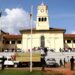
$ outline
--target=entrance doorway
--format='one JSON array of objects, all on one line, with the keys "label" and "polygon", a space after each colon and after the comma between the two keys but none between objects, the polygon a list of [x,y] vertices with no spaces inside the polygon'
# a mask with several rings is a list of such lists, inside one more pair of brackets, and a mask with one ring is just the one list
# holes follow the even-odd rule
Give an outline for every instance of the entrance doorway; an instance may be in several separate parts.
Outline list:
[{"label": "entrance doorway", "polygon": [[45,46],[45,37],[43,36],[41,36],[41,47],[44,48]]}]

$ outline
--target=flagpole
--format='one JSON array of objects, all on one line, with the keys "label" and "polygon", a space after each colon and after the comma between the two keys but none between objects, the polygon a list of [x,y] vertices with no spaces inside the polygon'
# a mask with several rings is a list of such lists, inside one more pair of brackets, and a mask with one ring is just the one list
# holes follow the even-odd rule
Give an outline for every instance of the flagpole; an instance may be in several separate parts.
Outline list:
[{"label": "flagpole", "polygon": [[2,23],[1,22],[2,10],[0,10],[0,26],[1,24],[0,30],[0,34],[1,38],[0,36],[1,40],[1,46],[0,47],[2,52],[2,40],[3,42],[2,37],[3,39],[2,35],[1,30],[2,32]]},{"label": "flagpole", "polygon": [[[1,21],[2,11],[0,9],[0,24],[1,26]],[[1,31],[2,25],[0,29],[0,33],[1,35]]]},{"label": "flagpole", "polygon": [[30,72],[32,72],[32,18],[33,10],[33,6],[31,6],[31,14],[30,15],[31,17],[30,22],[31,20],[30,26],[31,24],[31,44],[30,55]]}]

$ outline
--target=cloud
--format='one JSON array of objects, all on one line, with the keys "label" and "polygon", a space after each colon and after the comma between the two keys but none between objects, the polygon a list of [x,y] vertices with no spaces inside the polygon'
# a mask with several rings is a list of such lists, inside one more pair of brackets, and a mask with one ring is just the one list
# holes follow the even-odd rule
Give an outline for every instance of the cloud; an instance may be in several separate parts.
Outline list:
[{"label": "cloud", "polygon": [[[5,9],[5,14],[7,15],[2,15],[1,19],[1,23],[0,27],[6,32],[9,32],[11,34],[19,34],[19,30],[21,29],[30,28],[30,18],[29,13],[25,11],[25,10],[21,8],[19,8],[7,9],[9,8]],[[35,27],[35,24],[33,20],[32,25],[33,23],[33,27]]]}]

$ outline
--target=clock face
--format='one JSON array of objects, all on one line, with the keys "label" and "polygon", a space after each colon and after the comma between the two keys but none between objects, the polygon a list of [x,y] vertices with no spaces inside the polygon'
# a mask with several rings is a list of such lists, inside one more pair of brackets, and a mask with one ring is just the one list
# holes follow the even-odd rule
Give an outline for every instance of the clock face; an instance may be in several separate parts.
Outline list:
[{"label": "clock face", "polygon": [[44,12],[44,9],[41,9],[41,12]]}]

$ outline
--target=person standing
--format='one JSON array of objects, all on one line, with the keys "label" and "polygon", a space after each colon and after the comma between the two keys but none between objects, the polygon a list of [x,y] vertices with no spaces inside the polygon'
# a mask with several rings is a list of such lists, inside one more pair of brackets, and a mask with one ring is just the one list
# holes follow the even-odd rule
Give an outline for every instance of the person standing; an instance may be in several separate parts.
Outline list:
[{"label": "person standing", "polygon": [[63,65],[62,60],[61,58],[60,60],[60,66],[62,66]]},{"label": "person standing", "polygon": [[70,60],[71,66],[71,70],[74,70],[74,57],[72,55],[72,58]]},{"label": "person standing", "polygon": [[4,57],[0,58],[1,62],[2,60],[1,65],[1,70],[4,70],[4,61],[7,59],[3,56]]},{"label": "person standing", "polygon": [[45,57],[47,54],[47,50],[48,52],[47,48],[44,48]]},{"label": "person standing", "polygon": [[45,69],[45,64],[46,66],[45,60],[45,56],[44,54],[41,58],[41,59],[42,71],[46,70]]},{"label": "person standing", "polygon": [[64,59],[64,66],[65,68],[65,64],[66,62],[64,57]]}]

